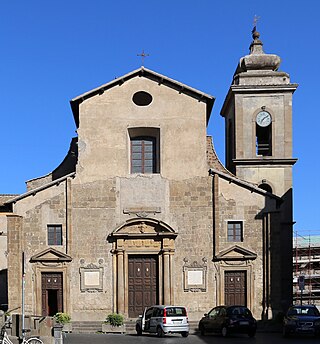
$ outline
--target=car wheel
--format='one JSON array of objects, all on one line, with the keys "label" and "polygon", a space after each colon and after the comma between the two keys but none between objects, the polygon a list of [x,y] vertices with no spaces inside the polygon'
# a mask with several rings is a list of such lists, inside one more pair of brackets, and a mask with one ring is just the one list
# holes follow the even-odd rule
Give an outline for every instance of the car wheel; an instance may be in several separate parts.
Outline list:
[{"label": "car wheel", "polygon": [[189,333],[189,332],[186,331],[181,333],[182,337],[188,337]]},{"label": "car wheel", "polygon": [[161,338],[162,337],[164,336],[164,333],[161,327],[159,326],[157,329],[157,336]]},{"label": "car wheel", "polygon": [[228,335],[228,330],[226,326],[223,326],[221,332],[223,337],[227,337]]},{"label": "car wheel", "polygon": [[253,330],[249,332],[248,335],[251,339],[252,338],[255,336],[256,332],[257,331]]},{"label": "car wheel", "polygon": [[136,332],[138,336],[141,336],[142,334],[142,330],[140,326],[138,325],[136,325]]},{"label": "car wheel", "polygon": [[199,328],[201,336],[205,336],[205,329],[203,325],[200,325]]}]

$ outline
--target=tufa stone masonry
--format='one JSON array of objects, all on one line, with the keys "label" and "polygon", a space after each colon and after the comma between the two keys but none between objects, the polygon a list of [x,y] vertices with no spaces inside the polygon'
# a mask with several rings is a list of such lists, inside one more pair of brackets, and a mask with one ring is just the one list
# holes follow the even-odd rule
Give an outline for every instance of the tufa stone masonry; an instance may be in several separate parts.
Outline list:
[{"label": "tufa stone masonry", "polygon": [[26,194],[1,196],[0,264],[1,302],[18,313],[21,302],[22,253],[25,253],[25,308],[27,314],[51,316],[60,311],[69,313],[73,320],[104,320],[107,314],[117,312],[134,319],[152,304],[186,305],[190,319],[197,320],[213,306],[224,304],[243,304],[248,306],[256,317],[268,319],[285,310],[292,300],[292,167],[296,160],[292,156],[292,96],[298,85],[291,83],[288,74],[278,71],[280,60],[279,56],[264,53],[258,32],[254,31],[249,54],[240,59],[221,112],[225,120],[226,136],[226,166],[222,165],[215,152],[211,136],[207,137],[206,130],[215,98],[147,68],[142,67],[71,100],[71,107],[77,129],[77,137],[72,138],[69,152],[60,165],[48,175],[28,181]]}]

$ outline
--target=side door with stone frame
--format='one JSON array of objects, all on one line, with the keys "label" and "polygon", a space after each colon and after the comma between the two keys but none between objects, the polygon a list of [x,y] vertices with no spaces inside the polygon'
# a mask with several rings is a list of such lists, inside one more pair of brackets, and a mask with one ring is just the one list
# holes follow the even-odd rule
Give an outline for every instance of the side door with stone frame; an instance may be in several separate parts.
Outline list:
[{"label": "side door with stone frame", "polygon": [[42,315],[47,316],[52,316],[59,312],[63,312],[63,277],[62,273],[58,272],[43,272],[41,275],[41,282],[42,304]]},{"label": "side door with stone frame", "polygon": [[247,290],[246,286],[247,284],[247,280],[246,271],[225,271],[225,305],[229,306],[234,305],[240,305],[247,306]]}]

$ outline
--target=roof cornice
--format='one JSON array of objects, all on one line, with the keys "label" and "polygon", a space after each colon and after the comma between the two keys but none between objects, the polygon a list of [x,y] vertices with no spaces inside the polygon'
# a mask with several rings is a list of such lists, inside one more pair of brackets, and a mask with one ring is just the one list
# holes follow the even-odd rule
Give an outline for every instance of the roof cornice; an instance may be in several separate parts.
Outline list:
[{"label": "roof cornice", "polygon": [[268,192],[249,182],[243,180],[235,176],[210,168],[209,171],[209,175],[213,176],[215,174],[231,183],[233,183],[243,187],[251,191],[251,192],[255,192],[266,197],[270,197],[277,200],[278,201],[282,202],[283,200],[278,196],[272,193]]},{"label": "roof cornice", "polygon": [[226,113],[226,109],[228,108],[230,100],[231,100],[233,95],[239,93],[253,93],[257,94],[262,93],[274,93],[287,92],[294,93],[298,86],[298,84],[294,83],[290,84],[272,85],[231,85],[226,96],[222,107],[220,113],[222,117],[224,117]]},{"label": "roof cornice", "polygon": [[76,124],[77,127],[79,127],[79,104],[87,99],[96,95],[100,95],[109,89],[116,86],[120,86],[127,81],[137,76],[141,77],[145,77],[156,82],[160,85],[164,85],[172,88],[176,90],[180,93],[182,93],[192,97],[196,99],[200,102],[203,102],[207,104],[207,123],[208,123],[213,105],[215,100],[213,96],[197,90],[189,86],[163,75],[153,71],[144,67],[142,67],[131,72],[113,80],[96,88],[72,99],[70,102]]},{"label": "roof cornice", "polygon": [[293,92],[297,89],[298,85],[299,84],[282,84],[278,85],[279,84],[275,85],[232,85],[229,89],[235,93],[239,92],[253,92],[257,93],[262,92],[273,92],[277,91],[279,92],[288,91]]},{"label": "roof cornice", "polygon": [[234,159],[232,160],[235,165],[256,165],[257,163],[260,165],[270,165],[275,166],[273,165],[288,166],[286,165],[292,166],[296,163],[298,159],[296,158],[275,158],[262,156],[261,158],[253,159]]},{"label": "roof cornice", "polygon": [[74,172],[71,173],[60,178],[43,185],[37,188],[31,190],[18,196],[11,199],[4,203],[5,205],[8,204],[15,203],[20,200],[29,196],[33,196],[37,193],[50,187],[54,185],[58,185],[65,180],[70,177],[74,177],[76,173]]}]

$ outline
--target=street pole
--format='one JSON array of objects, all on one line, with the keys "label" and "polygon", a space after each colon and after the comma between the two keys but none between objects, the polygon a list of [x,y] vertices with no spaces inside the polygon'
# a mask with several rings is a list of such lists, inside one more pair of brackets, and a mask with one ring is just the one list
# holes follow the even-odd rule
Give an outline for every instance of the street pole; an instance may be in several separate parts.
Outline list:
[{"label": "street pole", "polygon": [[303,291],[305,288],[305,277],[304,275],[300,275],[299,277],[298,275],[298,280],[299,288],[301,292],[300,297],[300,303],[302,306],[303,300]]},{"label": "street pole", "polygon": [[24,315],[25,301],[25,254],[26,253],[22,252],[22,340],[25,336],[25,330],[24,332],[25,326],[25,319]]}]

